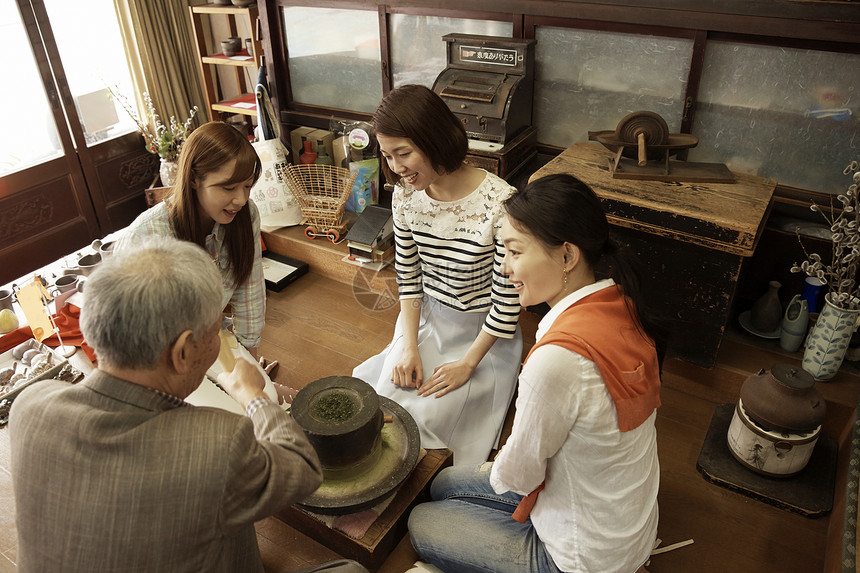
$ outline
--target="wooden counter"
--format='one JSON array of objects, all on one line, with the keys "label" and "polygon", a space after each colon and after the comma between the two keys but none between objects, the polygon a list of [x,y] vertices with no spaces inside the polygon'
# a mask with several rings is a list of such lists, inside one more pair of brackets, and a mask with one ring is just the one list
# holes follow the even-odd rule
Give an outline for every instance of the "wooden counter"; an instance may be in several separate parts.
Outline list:
[{"label": "wooden counter", "polygon": [[569,173],[589,185],[601,199],[616,240],[632,249],[643,265],[645,295],[656,311],[669,320],[671,330],[667,353],[703,367],[712,367],[724,332],[743,259],[753,254],[771,206],[776,181],[737,173],[735,183],[691,183],[620,179],[614,179],[608,169],[611,153],[598,143],[578,143],[563,152],[535,173],[530,180],[556,173]]}]

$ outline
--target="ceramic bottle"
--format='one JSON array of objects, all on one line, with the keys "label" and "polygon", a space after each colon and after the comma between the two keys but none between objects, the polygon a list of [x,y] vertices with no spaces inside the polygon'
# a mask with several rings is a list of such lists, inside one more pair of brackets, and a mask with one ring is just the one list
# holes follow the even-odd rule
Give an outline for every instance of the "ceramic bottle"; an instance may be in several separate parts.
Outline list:
[{"label": "ceramic bottle", "polygon": [[333,161],[331,157],[327,154],[327,150],[323,141],[318,141],[317,144],[318,155],[314,163],[319,164],[333,165]]},{"label": "ceramic bottle", "polygon": [[750,318],[753,327],[759,331],[767,333],[775,331],[779,328],[783,313],[781,304],[779,300],[778,292],[782,285],[777,281],[770,281],[769,288],[752,306]]},{"label": "ceramic bottle", "polygon": [[318,156],[316,152],[313,151],[312,144],[311,140],[305,140],[303,146],[304,144],[304,150],[300,156],[300,164],[313,164],[316,160]]},{"label": "ceramic bottle", "polygon": [[786,309],[781,326],[780,345],[783,350],[793,353],[797,351],[800,347],[806,334],[808,325],[808,301],[797,294],[791,300]]}]

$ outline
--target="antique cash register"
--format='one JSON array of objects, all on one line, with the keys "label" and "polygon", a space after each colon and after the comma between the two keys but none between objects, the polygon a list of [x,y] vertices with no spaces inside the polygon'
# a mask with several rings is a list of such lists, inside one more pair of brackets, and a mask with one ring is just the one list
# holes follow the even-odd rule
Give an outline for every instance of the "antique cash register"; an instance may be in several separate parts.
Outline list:
[{"label": "antique cash register", "polygon": [[471,142],[467,163],[483,168],[504,178],[513,173],[535,154],[536,131],[531,125],[534,78],[534,40],[452,33],[442,37],[447,44],[447,66],[434,81],[433,89],[447,104],[450,109],[462,122]]}]

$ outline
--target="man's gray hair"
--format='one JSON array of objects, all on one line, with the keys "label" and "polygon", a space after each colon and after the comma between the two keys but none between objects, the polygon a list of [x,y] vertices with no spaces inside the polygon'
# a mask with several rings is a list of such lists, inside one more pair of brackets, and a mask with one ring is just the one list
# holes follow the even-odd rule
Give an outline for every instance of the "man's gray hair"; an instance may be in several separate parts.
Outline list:
[{"label": "man's gray hair", "polygon": [[209,255],[197,244],[164,237],[151,237],[134,248],[112,254],[97,267],[85,284],[85,300],[81,313],[80,326],[85,339],[95,351],[100,361],[118,368],[147,368],[155,366],[168,346],[185,330],[191,330],[195,337],[202,336],[217,320],[222,310],[223,285],[221,277]]}]

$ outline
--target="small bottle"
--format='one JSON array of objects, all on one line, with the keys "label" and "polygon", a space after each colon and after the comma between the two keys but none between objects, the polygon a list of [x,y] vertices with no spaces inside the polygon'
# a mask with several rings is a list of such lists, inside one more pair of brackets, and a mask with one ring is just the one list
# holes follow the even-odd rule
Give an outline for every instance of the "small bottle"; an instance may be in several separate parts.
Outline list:
[{"label": "small bottle", "polygon": [[300,156],[300,164],[314,164],[317,158],[317,153],[313,151],[312,146],[312,142],[309,140],[305,140],[303,146],[304,144],[304,150]]},{"label": "small bottle", "polygon": [[328,154],[327,156],[326,147],[324,141],[318,140],[317,143],[317,150],[318,156],[315,161],[316,164],[320,164],[333,165],[333,160]]}]

